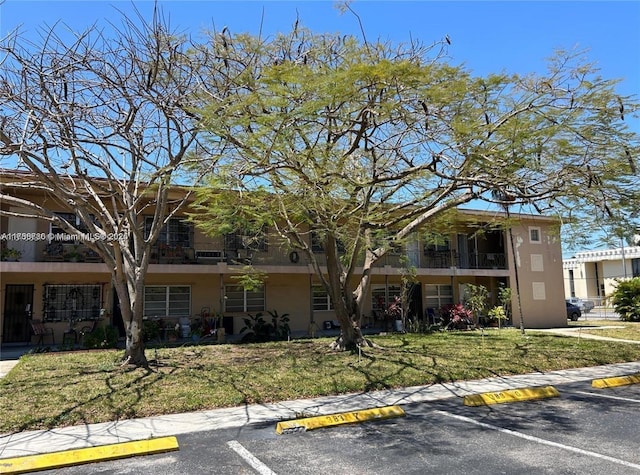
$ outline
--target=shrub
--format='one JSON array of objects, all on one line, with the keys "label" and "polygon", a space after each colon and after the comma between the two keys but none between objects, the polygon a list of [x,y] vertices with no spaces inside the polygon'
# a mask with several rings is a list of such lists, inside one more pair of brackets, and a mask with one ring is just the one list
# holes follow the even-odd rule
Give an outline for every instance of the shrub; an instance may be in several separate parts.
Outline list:
[{"label": "shrub", "polygon": [[267,311],[271,317],[271,323],[268,323],[260,312],[254,315],[248,314],[247,318],[243,318],[245,325],[240,331],[240,333],[246,333],[241,341],[246,342],[261,342],[273,340],[280,340],[285,339],[290,335],[289,318],[289,314],[284,314],[280,315],[275,311]]},{"label": "shrub", "polygon": [[470,326],[474,325],[472,312],[461,304],[445,305],[441,310],[443,319],[445,323],[445,328],[450,329],[466,329]]},{"label": "shrub", "polygon": [[263,318],[263,314],[260,312],[254,315],[248,314],[246,318],[243,318],[245,325],[240,331],[241,334],[247,332],[241,341],[245,342],[259,342],[268,341],[272,330],[271,325]]},{"label": "shrub", "polygon": [[488,311],[487,318],[490,323],[496,322],[500,325],[502,321],[506,320],[507,316],[503,306],[499,305],[495,306]]},{"label": "shrub", "polygon": [[116,327],[112,326],[98,327],[90,333],[85,335],[83,342],[84,347],[88,349],[109,348],[116,348],[117,344],[118,334]]},{"label": "shrub", "polygon": [[488,290],[485,286],[481,285],[467,284],[467,289],[468,295],[466,301],[467,306],[471,311],[473,317],[478,321],[485,310],[488,300]]},{"label": "shrub", "polygon": [[143,320],[142,335],[143,341],[148,342],[154,340],[159,339],[161,333],[160,322],[153,320]]},{"label": "shrub", "polygon": [[272,320],[273,336],[276,340],[283,340],[288,338],[290,334],[289,318],[289,314],[285,313],[286,314],[279,315],[275,309],[274,311],[268,311],[269,315],[270,315]]},{"label": "shrub", "polygon": [[625,321],[636,322],[640,322],[640,276],[629,280],[617,280],[617,285],[615,290],[610,297],[612,303],[615,311],[619,314],[621,319]]},{"label": "shrub", "polygon": [[504,283],[500,282],[498,292],[498,300],[499,304],[503,307],[505,316],[505,320],[509,318],[511,305],[512,294],[512,290],[510,287],[506,287]]}]

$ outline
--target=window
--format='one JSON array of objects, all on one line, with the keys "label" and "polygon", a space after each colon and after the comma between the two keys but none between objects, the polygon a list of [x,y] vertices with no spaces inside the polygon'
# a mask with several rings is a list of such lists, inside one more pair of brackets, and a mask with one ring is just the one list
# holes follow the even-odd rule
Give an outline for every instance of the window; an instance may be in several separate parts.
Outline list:
[{"label": "window", "polygon": [[632,274],[633,278],[640,277],[640,258],[633,258],[632,260],[631,258],[632,270]]},{"label": "window", "polygon": [[452,259],[453,255],[451,251],[449,236],[435,233],[429,233],[424,237],[423,246],[423,265],[428,268],[446,268],[454,265]]},{"label": "window", "polygon": [[74,320],[76,321],[98,319],[100,316],[102,305],[102,284],[84,284],[80,285],[44,285],[44,321],[61,321]]},{"label": "window", "polygon": [[252,251],[266,252],[268,251],[267,228],[263,227],[261,231],[253,233],[246,231],[238,231],[234,233],[224,234],[224,246],[225,250],[237,250],[244,249]]},{"label": "window", "polygon": [[190,316],[190,292],[191,290],[189,286],[145,286],[144,299],[144,316],[149,317],[166,316],[177,317]]},{"label": "window", "polygon": [[575,283],[574,270],[571,269],[568,271],[569,277],[570,293],[571,297],[575,297]]},{"label": "window", "polygon": [[391,285],[387,286],[383,285],[373,285],[371,290],[372,302],[372,310],[386,310],[390,304],[394,302],[395,297],[401,297],[401,287],[398,285]]},{"label": "window", "polygon": [[225,311],[230,312],[242,312],[265,311],[265,290],[264,286],[249,290],[243,288],[245,287],[234,285],[227,285],[225,288]]},{"label": "window", "polygon": [[453,288],[451,285],[437,284],[425,284],[425,298],[426,308],[432,308],[436,309],[445,305],[454,304],[453,295]]},{"label": "window", "polygon": [[[76,223],[76,215],[73,213],[55,213],[56,216],[68,222],[75,227]],[[67,234],[65,230],[64,230],[55,223],[51,223],[51,233],[59,235]]]},{"label": "window", "polygon": [[312,252],[316,253],[320,253],[324,252],[324,247],[321,238],[316,231],[311,231],[311,244]]},{"label": "window", "polygon": [[541,241],[541,232],[539,227],[529,227],[529,231],[530,241],[532,243],[540,243]]},{"label": "window", "polygon": [[405,246],[404,242],[395,239],[397,231],[385,229],[377,232],[373,235],[373,247],[385,247],[389,255],[399,256],[404,254],[404,250]]},{"label": "window", "polygon": [[[324,236],[317,231],[313,230],[311,232],[311,248],[313,253],[319,254],[324,252]],[[343,242],[339,238],[336,241],[336,246],[339,254],[346,254],[346,248]]]},{"label": "window", "polygon": [[[54,214],[60,218],[65,220],[79,231],[83,233],[88,233],[89,229],[85,223],[75,213],[63,212],[58,212]],[[50,231],[52,234],[63,235],[68,234],[66,231],[54,223],[51,223],[50,227]],[[96,227],[100,228],[101,226],[99,222],[94,215],[89,215],[92,222]],[[69,240],[73,240],[70,237]]]},{"label": "window", "polygon": [[[162,227],[157,243],[165,244],[171,247],[175,247],[179,246],[183,248],[188,248],[192,246],[193,225],[178,218],[172,218]],[[153,217],[145,217],[145,237],[149,235],[153,221]]]},{"label": "window", "polygon": [[312,289],[313,311],[324,311],[333,310],[332,302],[329,295],[324,286],[320,285],[313,285]]},{"label": "window", "polygon": [[449,251],[450,249],[450,241],[449,236],[431,233],[425,236],[424,247],[424,255],[427,255],[438,252]]}]

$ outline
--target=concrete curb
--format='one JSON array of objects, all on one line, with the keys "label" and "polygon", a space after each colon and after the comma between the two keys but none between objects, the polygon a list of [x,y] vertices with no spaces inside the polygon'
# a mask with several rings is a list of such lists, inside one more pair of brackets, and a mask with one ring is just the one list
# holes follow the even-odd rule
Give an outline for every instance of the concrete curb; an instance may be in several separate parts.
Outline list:
[{"label": "concrete curb", "polygon": [[556,388],[552,386],[532,388],[522,388],[507,390],[496,392],[491,392],[465,396],[463,402],[465,406],[479,406],[506,403],[534,400],[561,396]]},{"label": "concrete curb", "polygon": [[399,405],[391,406],[341,413],[290,420],[277,423],[276,428],[276,432],[278,435],[340,425],[347,424],[360,423],[375,420],[382,420],[392,418],[406,416],[404,411]]},{"label": "concrete curb", "polygon": [[176,437],[165,437],[162,438],[130,442],[57,452],[19,457],[0,460],[0,473],[12,475],[59,468],[97,462],[172,451],[180,449]]},{"label": "concrete curb", "polygon": [[640,384],[640,373],[635,375],[620,376],[600,379],[592,380],[592,387],[597,388],[619,387],[620,386],[635,384]]}]

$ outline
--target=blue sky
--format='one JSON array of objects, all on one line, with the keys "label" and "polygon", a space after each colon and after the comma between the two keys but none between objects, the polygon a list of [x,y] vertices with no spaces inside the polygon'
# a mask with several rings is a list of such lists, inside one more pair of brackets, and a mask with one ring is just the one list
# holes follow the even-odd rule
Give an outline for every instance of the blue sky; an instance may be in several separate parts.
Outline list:
[{"label": "blue sky", "polygon": [[[541,73],[546,69],[546,61],[557,49],[586,50],[588,59],[599,67],[602,77],[622,80],[618,87],[619,94],[640,96],[640,1],[436,1],[375,1],[355,0],[351,4],[363,23],[367,39],[388,39],[395,42],[418,39],[427,44],[449,36],[452,42],[447,54],[454,65],[463,63],[477,75],[503,71],[522,74],[530,72]],[[333,1],[175,1],[158,1],[173,28],[196,35],[203,30],[227,26],[231,31],[257,33],[261,25],[264,36],[291,29],[298,16],[302,24],[317,32],[326,31],[360,35],[360,27],[356,17],[349,13],[341,14]],[[39,28],[61,20],[74,29],[83,29],[95,23],[104,25],[108,21],[119,23],[120,12],[131,13],[134,4],[143,15],[149,16],[154,6],[153,1],[98,0],[54,1],[6,0],[0,7],[0,34],[4,35],[18,27],[28,36],[36,35]],[[640,134],[640,120],[629,121],[634,130]]]},{"label": "blue sky", "polygon": [[[440,40],[447,34],[452,40],[448,55],[453,63],[464,63],[478,75],[503,71],[522,73],[544,71],[546,59],[558,48],[588,50],[588,58],[599,66],[604,77],[623,79],[619,89],[622,94],[640,94],[640,1],[534,1],[374,1],[356,0],[351,5],[361,18],[368,39],[383,38],[401,42],[415,37],[426,43]],[[313,30],[360,34],[357,18],[350,13],[340,14],[333,1],[201,1],[158,1],[174,27],[195,33],[204,29],[228,27],[233,31],[257,32],[262,22],[263,33],[269,34],[290,29],[298,15],[302,23]],[[27,0],[7,0],[0,8],[0,33],[5,34],[19,26],[28,34],[35,34],[37,28],[61,20],[75,29],[81,29],[95,22],[118,19],[118,11],[131,12],[133,2],[122,0],[31,1]],[[134,1],[138,9],[144,14],[151,12],[154,2],[150,1]]]}]

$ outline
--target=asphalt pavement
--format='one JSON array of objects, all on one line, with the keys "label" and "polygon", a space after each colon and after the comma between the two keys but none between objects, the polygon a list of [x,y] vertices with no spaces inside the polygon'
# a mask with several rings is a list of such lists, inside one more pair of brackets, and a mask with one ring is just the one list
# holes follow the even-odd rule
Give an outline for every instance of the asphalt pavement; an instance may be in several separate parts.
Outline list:
[{"label": "asphalt pavement", "polygon": [[[282,420],[360,410],[395,405],[402,405],[464,397],[468,395],[529,387],[566,384],[589,380],[640,373],[640,361],[634,362],[540,373],[535,373],[506,377],[496,377],[479,380],[411,387],[398,389],[287,401],[270,404],[256,404],[237,407],[92,424],[46,430],[26,431],[0,435],[0,459],[55,452],[193,433],[222,429],[236,428],[251,424],[275,424]],[[583,338],[595,338],[573,327],[543,331]],[[17,363],[17,359],[0,361],[0,376]],[[639,345],[640,341],[628,341]]]}]

